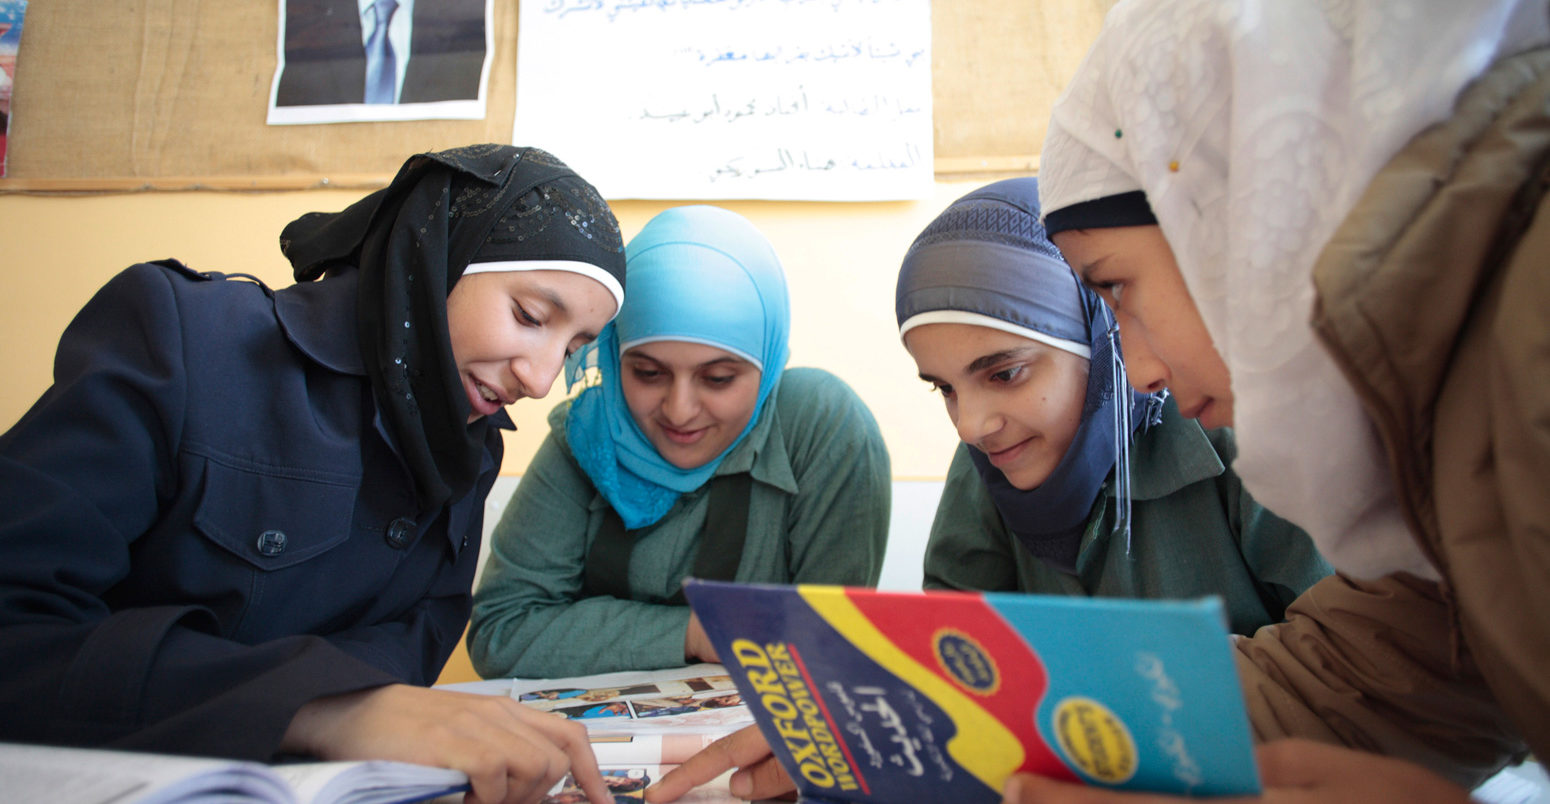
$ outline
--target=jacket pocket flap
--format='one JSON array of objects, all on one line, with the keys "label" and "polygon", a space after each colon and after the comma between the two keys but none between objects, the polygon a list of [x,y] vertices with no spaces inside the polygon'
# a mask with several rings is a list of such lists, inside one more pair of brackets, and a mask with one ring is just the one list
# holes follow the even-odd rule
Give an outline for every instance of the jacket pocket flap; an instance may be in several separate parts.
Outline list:
[{"label": "jacket pocket flap", "polygon": [[205,460],[205,485],[192,524],[209,539],[262,570],[278,570],[306,561],[343,543],[349,536],[357,490],[356,485],[287,476],[235,467]]}]

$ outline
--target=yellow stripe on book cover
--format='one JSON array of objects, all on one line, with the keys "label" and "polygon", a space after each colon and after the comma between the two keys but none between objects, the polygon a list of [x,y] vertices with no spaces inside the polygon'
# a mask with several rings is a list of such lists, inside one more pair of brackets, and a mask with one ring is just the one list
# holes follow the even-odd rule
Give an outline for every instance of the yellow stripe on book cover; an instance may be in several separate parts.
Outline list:
[{"label": "yellow stripe on book cover", "polygon": [[992,789],[999,789],[1004,781],[1024,763],[1026,754],[1018,739],[1004,724],[975,701],[900,649],[855,606],[839,586],[796,585],[797,590],[810,607],[859,650],[885,669],[925,694],[952,718],[958,729],[947,745],[947,752],[960,766]]}]

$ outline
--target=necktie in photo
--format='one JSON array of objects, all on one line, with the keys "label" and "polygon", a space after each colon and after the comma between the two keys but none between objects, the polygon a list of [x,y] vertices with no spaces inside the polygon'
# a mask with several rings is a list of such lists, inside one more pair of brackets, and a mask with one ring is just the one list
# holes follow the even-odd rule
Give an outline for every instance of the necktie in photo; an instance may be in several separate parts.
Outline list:
[{"label": "necktie in photo", "polygon": [[372,8],[375,18],[375,24],[366,44],[366,77],[365,102],[369,104],[394,104],[397,79],[396,58],[387,33],[390,21],[398,6],[398,0],[375,0]]}]

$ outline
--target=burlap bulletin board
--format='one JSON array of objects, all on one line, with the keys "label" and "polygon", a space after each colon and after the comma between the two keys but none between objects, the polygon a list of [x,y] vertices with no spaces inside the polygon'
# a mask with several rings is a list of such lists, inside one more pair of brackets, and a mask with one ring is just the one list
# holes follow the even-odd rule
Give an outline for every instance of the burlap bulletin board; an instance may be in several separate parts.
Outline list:
[{"label": "burlap bulletin board", "polygon": [[[33,0],[26,15],[12,102],[8,178],[0,180],[0,191],[118,191],[140,189],[288,189],[329,186],[375,186],[385,183],[407,154],[474,142],[510,140],[513,121],[517,30],[516,0],[495,0],[495,37],[486,119],[268,126],[264,122],[274,69],[278,10],[277,0]],[[935,0],[933,7],[933,83],[937,175],[1033,172],[1050,106],[1091,43],[1112,0]]]}]

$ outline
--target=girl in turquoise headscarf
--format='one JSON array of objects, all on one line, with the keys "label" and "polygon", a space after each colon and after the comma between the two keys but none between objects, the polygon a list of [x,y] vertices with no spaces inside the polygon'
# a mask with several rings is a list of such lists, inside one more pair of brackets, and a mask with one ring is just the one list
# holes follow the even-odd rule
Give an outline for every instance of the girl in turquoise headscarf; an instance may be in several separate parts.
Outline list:
[{"label": "girl in turquoise headscarf", "polygon": [[665,667],[717,659],[679,591],[685,576],[751,582],[875,585],[883,559],[890,504],[890,463],[874,418],[852,390],[832,374],[813,368],[786,369],[790,316],[785,276],[771,245],[745,218],[719,207],[693,206],[670,209],[653,218],[626,247],[628,298],[614,322],[570,361],[570,381],[585,389],[550,415],[551,428],[494,532],[469,631],[470,656],[482,676],[546,677]]}]

